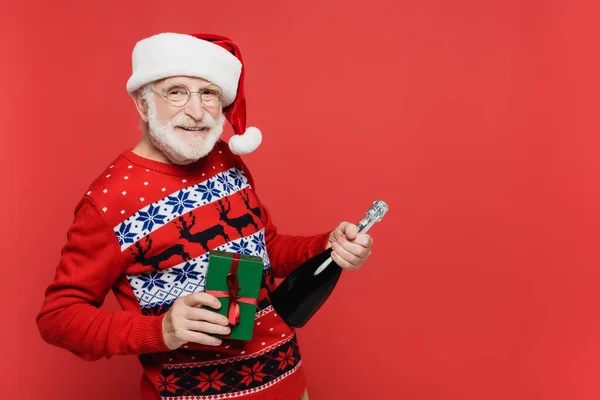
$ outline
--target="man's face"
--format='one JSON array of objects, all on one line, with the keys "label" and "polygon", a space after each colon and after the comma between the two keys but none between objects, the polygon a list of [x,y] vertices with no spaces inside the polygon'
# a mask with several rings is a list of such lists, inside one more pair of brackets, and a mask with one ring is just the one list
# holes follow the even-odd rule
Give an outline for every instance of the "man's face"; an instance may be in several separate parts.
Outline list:
[{"label": "man's face", "polygon": [[[219,94],[219,88],[204,79],[189,77],[172,77],[150,84],[143,92],[143,97],[147,102],[148,136],[153,143],[172,163],[184,165],[191,163],[203,157],[210,152],[222,133],[225,120],[222,110],[222,104]],[[203,92],[203,96],[193,93],[185,105],[180,105],[187,99],[180,89],[186,89],[192,92]],[[168,95],[171,98],[183,98],[183,102],[174,104],[164,97]]]}]

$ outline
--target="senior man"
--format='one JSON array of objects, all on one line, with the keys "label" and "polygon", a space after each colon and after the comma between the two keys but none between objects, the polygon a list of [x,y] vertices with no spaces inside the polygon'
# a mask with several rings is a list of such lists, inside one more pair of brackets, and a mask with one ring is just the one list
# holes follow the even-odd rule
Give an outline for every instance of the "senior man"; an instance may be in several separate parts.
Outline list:
[{"label": "senior man", "polygon": [[[332,231],[308,237],[281,235],[256,193],[254,180],[240,156],[254,151],[263,139],[258,128],[246,128],[243,61],[237,44],[219,35],[162,33],[139,41],[132,52],[132,74],[126,86],[142,120],[143,136],[134,148],[125,150],[115,158],[91,185],[77,206],[60,259],[37,320],[42,337],[51,344],[65,348],[83,359],[92,360],[119,355],[137,355],[143,367],[142,392],[143,399],[308,399],[302,361],[294,330],[274,312],[268,298],[275,285],[275,277],[284,277],[304,261],[332,245],[334,259],[342,268],[355,269],[362,265],[371,253],[372,237],[358,233],[355,225],[344,221]],[[244,341],[222,338],[231,332],[228,318],[214,311],[222,306],[217,298],[203,291],[209,251],[214,249],[261,257],[265,263],[252,340]],[[123,310],[112,312],[99,309],[111,289]],[[232,125],[234,134],[227,144],[220,139],[226,119]]]}]

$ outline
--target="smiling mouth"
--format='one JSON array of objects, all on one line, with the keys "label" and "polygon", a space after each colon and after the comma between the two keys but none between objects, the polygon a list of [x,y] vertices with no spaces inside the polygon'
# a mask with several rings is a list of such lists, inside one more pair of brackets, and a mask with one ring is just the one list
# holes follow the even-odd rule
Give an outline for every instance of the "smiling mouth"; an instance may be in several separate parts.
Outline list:
[{"label": "smiling mouth", "polygon": [[207,127],[191,127],[177,126],[177,127],[187,131],[194,132],[204,132],[209,130],[209,128]]}]

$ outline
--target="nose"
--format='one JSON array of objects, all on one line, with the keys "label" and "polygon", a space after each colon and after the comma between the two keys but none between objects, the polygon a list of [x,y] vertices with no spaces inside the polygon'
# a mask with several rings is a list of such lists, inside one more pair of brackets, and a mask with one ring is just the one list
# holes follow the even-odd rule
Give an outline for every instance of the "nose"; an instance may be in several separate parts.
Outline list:
[{"label": "nose", "polygon": [[184,110],[185,114],[191,117],[197,121],[201,121],[205,114],[205,110],[202,101],[200,97],[194,93],[191,97],[189,101],[186,105]]}]

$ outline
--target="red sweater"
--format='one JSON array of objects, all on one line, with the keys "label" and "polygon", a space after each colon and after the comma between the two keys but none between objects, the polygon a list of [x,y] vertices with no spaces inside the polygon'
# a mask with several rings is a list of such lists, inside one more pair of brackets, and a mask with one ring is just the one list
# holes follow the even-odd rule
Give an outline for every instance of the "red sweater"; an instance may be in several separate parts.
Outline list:
[{"label": "red sweater", "polygon": [[[267,211],[257,197],[252,177],[240,157],[231,154],[226,144],[220,141],[209,155],[189,166],[179,166],[152,161],[128,151],[120,155],[91,186],[76,208],[74,221],[68,232],[54,280],[48,287],[45,300],[37,320],[42,337],[49,343],[62,347],[89,361],[118,354],[136,354],[144,369],[142,389],[144,399],[223,399],[227,398],[260,399],[297,399],[302,395],[305,385],[301,359],[294,331],[274,312],[269,300],[275,277],[284,277],[301,263],[326,248],[328,233],[307,237],[280,235],[273,224]],[[220,347],[187,344],[175,351],[169,351],[162,339],[162,321],[164,314],[178,297],[203,290],[209,249],[216,249],[263,257],[265,268],[252,341],[224,340]],[[247,213],[246,226],[240,226],[233,220],[221,220],[217,201],[231,205],[227,217],[234,218]],[[123,311],[111,312],[99,309],[111,288]]]}]

